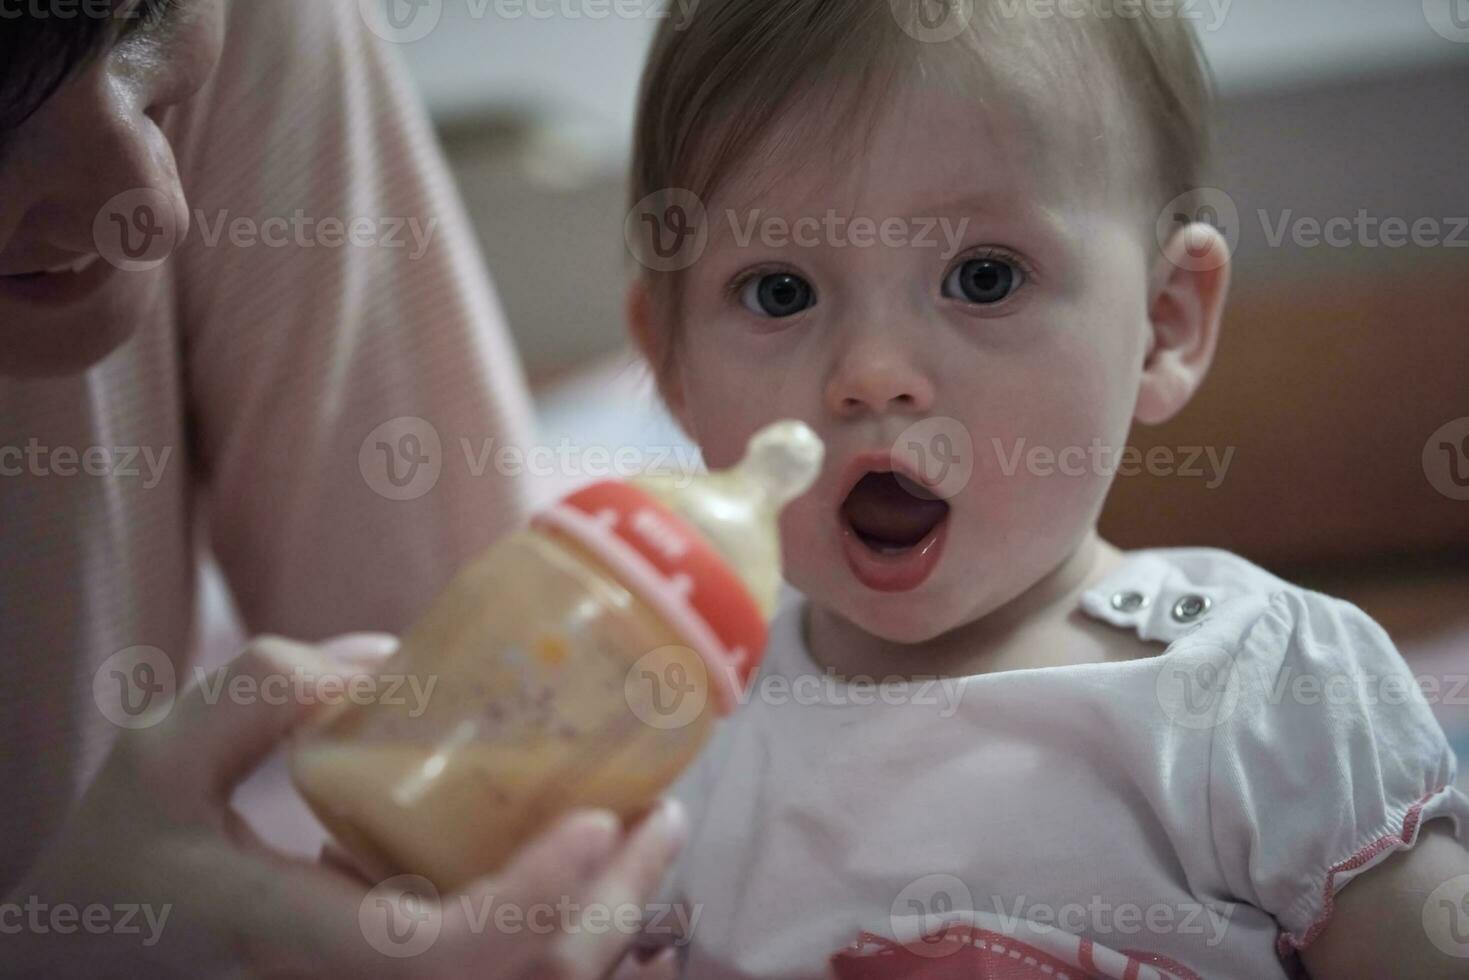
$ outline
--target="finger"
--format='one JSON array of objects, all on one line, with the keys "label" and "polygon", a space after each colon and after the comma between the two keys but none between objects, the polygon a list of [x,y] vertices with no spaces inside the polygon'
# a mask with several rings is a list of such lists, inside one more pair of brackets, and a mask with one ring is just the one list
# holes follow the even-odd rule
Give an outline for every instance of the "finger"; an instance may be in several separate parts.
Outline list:
[{"label": "finger", "polygon": [[260,637],[237,658],[184,690],[166,722],[145,733],[156,761],[170,768],[171,779],[181,791],[191,791],[224,802],[234,787],[298,726],[332,698],[330,692],[341,688],[361,671],[324,657],[311,647],[273,637]]},{"label": "finger", "polygon": [[500,875],[473,883],[445,905],[444,933],[441,940],[442,956],[451,961],[477,962],[479,951],[494,949],[506,976],[538,960],[554,940],[554,932],[541,927],[516,933],[507,957],[503,937],[498,934],[487,935],[482,923],[471,921],[469,912],[491,903],[497,908],[511,908],[523,919],[567,897],[578,895],[605,870],[621,837],[621,824],[615,814],[605,810],[576,811],[561,818],[551,830],[526,846]]},{"label": "finger", "polygon": [[[252,976],[330,976],[390,978],[415,974],[417,946],[411,945],[416,938],[431,943],[441,914],[436,902],[423,913],[404,914],[395,889],[381,886],[368,890],[359,880],[330,868],[276,854],[257,856],[233,850],[214,855],[212,865],[188,894],[179,896],[180,913],[191,910],[205,921],[188,931],[232,937],[230,945]],[[181,929],[178,941],[190,941]]]},{"label": "finger", "polygon": [[621,824],[615,814],[606,810],[589,810],[571,813],[560,819],[552,829],[529,843],[496,880],[477,886],[494,885],[501,894],[512,897],[538,900],[578,891],[601,874],[608,865],[621,836]]},{"label": "finger", "polygon": [[330,658],[366,669],[380,668],[400,647],[400,639],[392,634],[361,632],[341,635],[324,641],[317,645],[318,652]]},{"label": "finger", "polygon": [[332,841],[327,841],[322,845],[317,861],[324,866],[361,882],[366,887],[370,888],[378,881],[383,879],[386,875],[374,876],[359,859]]},{"label": "finger", "polygon": [[[584,891],[583,908],[596,910],[600,918],[623,922],[623,911],[632,905],[640,915],[646,903],[656,892],[687,837],[687,819],[682,807],[676,800],[668,799],[634,831],[603,873]],[[570,977],[599,978],[616,963],[631,937],[615,930],[579,928],[557,937],[553,956],[556,962],[566,964]]]},{"label": "finger", "polygon": [[223,827],[226,837],[242,847],[253,848],[263,851],[270,850],[255,830],[241,813],[232,807],[226,807],[223,818]]}]

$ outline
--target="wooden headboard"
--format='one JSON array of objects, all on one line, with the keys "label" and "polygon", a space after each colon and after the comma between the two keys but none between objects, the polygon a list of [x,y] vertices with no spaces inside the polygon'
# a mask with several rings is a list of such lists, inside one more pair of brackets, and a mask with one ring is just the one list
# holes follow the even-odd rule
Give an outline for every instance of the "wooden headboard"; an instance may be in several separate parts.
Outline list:
[{"label": "wooden headboard", "polygon": [[1336,255],[1320,275],[1260,286],[1237,281],[1215,367],[1193,403],[1174,421],[1158,429],[1135,429],[1132,443],[1139,448],[1213,446],[1218,457],[1233,446],[1234,456],[1220,486],[1207,490],[1205,480],[1174,476],[1119,476],[1102,521],[1102,532],[1121,546],[1210,545],[1227,548],[1268,565],[1284,565],[1433,553],[1469,552],[1469,501],[1452,499],[1436,489],[1424,465],[1425,445],[1444,424],[1469,416],[1469,249],[1430,253]]}]

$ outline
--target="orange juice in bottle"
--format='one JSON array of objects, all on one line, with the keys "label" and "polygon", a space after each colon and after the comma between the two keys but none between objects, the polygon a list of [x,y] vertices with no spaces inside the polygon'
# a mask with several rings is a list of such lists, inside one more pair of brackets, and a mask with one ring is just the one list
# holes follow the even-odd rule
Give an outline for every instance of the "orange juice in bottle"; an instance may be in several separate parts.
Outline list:
[{"label": "orange juice in bottle", "polygon": [[701,750],[719,717],[732,711],[758,665],[781,579],[777,518],[782,507],[810,487],[820,468],[824,449],[815,434],[800,422],[780,422],[756,434],[742,463],[729,470],[703,475],[684,488],[667,476],[601,483],[571,495],[465,567],[409,634],[381,674],[416,678],[427,699],[387,698],[337,709],[297,737],[290,759],[293,780],[309,805],[344,846],[377,871],[420,874],[449,891],[496,869],[565,809],[603,806],[630,820],[645,812]]}]

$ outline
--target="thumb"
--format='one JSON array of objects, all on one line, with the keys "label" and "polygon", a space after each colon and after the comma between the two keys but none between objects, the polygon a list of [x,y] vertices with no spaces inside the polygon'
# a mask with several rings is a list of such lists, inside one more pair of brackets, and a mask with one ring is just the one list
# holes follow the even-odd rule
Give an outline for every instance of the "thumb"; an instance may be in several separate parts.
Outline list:
[{"label": "thumb", "polygon": [[347,634],[324,640],[317,645],[318,652],[333,660],[346,662],[353,666],[368,669],[381,668],[398,649],[400,644],[399,638],[391,634],[382,633],[361,632]]},{"label": "thumb", "polygon": [[325,656],[315,648],[276,637],[259,637],[231,662],[204,676],[183,692],[166,722],[150,733],[176,773],[181,788],[225,803],[234,788],[295,729],[334,697],[362,668]]}]

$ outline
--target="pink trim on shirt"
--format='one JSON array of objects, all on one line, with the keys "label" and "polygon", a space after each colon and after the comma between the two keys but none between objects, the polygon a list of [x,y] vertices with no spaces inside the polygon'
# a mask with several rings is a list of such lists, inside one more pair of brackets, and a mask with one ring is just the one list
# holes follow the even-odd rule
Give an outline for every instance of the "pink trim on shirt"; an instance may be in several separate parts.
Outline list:
[{"label": "pink trim on shirt", "polygon": [[1397,834],[1389,833],[1364,846],[1347,859],[1331,867],[1328,871],[1323,888],[1323,910],[1307,929],[1303,937],[1299,939],[1283,930],[1277,940],[1277,954],[1283,959],[1311,944],[1326,926],[1334,911],[1334,882],[1338,873],[1356,869],[1387,850],[1401,846],[1411,847],[1416,837],[1422,810],[1430,800],[1447,790],[1449,786],[1441,786],[1427,794],[1411,806],[1404,817],[1402,831]]},{"label": "pink trim on shirt", "polygon": [[1138,951],[1118,951],[1057,929],[1036,927],[1035,942],[1028,942],[1012,934],[952,921],[907,944],[864,930],[851,945],[830,957],[831,974],[838,980],[981,980],[988,978],[1016,980],[1200,980],[1198,975],[1165,957]]}]

